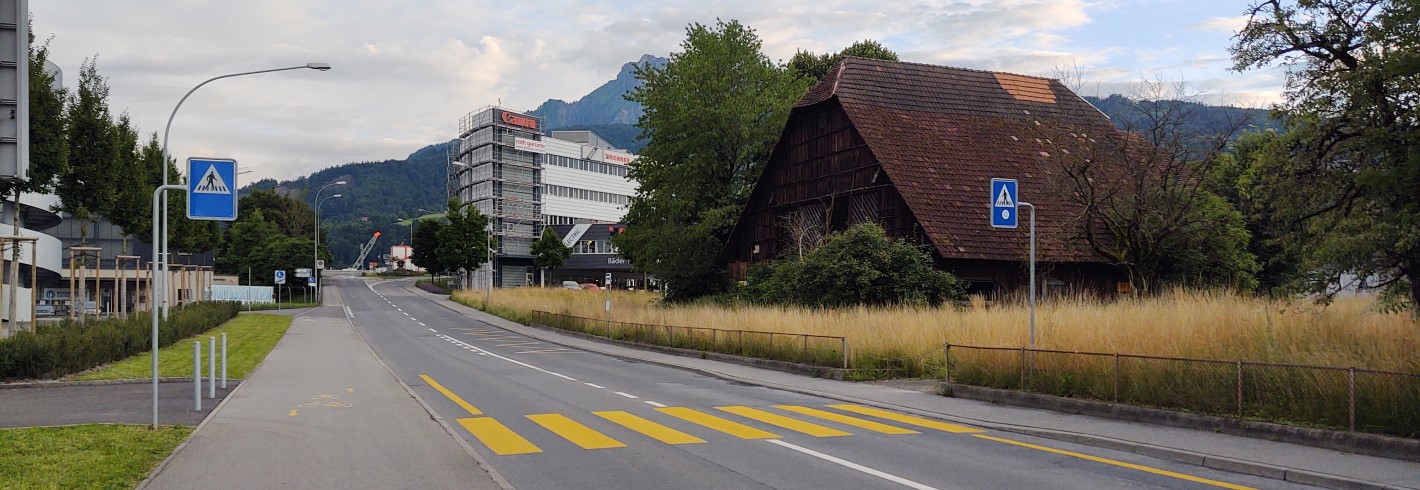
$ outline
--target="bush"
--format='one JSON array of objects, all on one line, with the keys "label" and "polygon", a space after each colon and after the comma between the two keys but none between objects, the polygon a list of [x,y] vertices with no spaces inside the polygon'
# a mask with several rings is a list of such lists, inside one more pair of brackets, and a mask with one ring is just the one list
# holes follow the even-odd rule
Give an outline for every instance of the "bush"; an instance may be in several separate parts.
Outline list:
[{"label": "bush", "polygon": [[[21,332],[8,339],[0,340],[0,379],[35,378],[57,378],[151,350],[151,315],[139,312],[126,318],[105,318],[80,321],[65,319],[57,323],[42,325],[34,332]],[[202,302],[174,308],[168,320],[159,322],[159,347],[213,328],[235,317],[240,310],[240,302]]]},{"label": "bush", "polygon": [[949,273],[933,268],[930,254],[904,241],[888,237],[882,228],[875,223],[859,223],[842,232],[831,235],[823,245],[809,252],[802,260],[782,259],[751,268],[745,285],[739,291],[741,298],[751,303],[824,307],[910,305],[939,305],[946,301],[965,300],[964,287]]}]

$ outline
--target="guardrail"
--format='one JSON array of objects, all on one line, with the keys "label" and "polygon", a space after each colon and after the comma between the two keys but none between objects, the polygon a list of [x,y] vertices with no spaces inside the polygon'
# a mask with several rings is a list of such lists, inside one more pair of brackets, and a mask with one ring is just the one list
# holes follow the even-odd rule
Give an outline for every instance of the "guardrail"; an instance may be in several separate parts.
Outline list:
[{"label": "guardrail", "polygon": [[687,349],[790,362],[808,365],[846,369],[848,365],[846,337],[743,330],[738,330],[631,323],[558,314],[534,310],[532,314],[532,323],[601,337],[637,343]]},{"label": "guardrail", "polygon": [[1420,374],[1345,367],[1036,349],[945,344],[946,382],[1100,400],[1240,418],[1278,420],[1407,437],[1420,437]]}]

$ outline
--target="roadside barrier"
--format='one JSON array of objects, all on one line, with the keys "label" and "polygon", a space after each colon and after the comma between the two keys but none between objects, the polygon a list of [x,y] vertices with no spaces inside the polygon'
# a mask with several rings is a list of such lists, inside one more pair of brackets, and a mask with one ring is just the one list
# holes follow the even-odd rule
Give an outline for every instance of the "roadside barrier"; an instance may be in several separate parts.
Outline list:
[{"label": "roadside barrier", "polygon": [[1276,420],[1414,438],[1420,435],[1420,383],[1420,374],[1345,367],[1208,359],[1002,347],[991,347],[945,344],[945,382],[1106,401],[1246,419]]},{"label": "roadside barrier", "polygon": [[532,314],[532,323],[549,327],[635,343],[720,353],[833,368],[848,368],[847,337],[743,330],[738,330],[631,323],[558,314],[534,310]]},{"label": "roadside barrier", "polygon": [[[202,411],[202,352],[200,340],[193,340],[193,373],[194,395],[194,408],[198,411]],[[218,361],[216,336],[209,336],[208,349],[208,398],[215,399],[218,385],[217,374],[217,365]],[[227,389],[227,333],[221,333],[220,365],[221,369],[221,389]]]}]

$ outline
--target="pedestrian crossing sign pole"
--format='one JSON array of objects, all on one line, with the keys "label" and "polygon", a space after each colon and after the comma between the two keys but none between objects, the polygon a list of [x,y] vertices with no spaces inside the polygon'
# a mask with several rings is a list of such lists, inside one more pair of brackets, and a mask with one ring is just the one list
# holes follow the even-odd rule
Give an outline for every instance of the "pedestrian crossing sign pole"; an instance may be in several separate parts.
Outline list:
[{"label": "pedestrian crossing sign pole", "polygon": [[237,195],[237,167],[234,159],[188,158],[187,207],[188,219],[198,220],[234,221],[237,217],[238,200]]},{"label": "pedestrian crossing sign pole", "polygon": [[990,221],[993,228],[1017,229],[1018,219],[1017,213],[1018,207],[1026,207],[1030,210],[1029,229],[1029,309],[1030,315],[1029,324],[1029,344],[1031,348],[1035,347],[1036,256],[1035,208],[1031,203],[1019,201],[1018,182],[1014,179],[993,178],[990,182],[991,193],[988,201],[991,211]]}]

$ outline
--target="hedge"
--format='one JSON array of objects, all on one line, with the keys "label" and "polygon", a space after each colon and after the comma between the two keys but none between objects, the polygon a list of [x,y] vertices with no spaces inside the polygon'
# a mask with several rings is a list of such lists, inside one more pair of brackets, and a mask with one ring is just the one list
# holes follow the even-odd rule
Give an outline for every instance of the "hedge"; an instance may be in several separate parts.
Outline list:
[{"label": "hedge", "polygon": [[[146,352],[151,350],[151,316],[146,312],[122,318],[91,318],[85,321],[65,319],[60,322],[42,325],[34,332],[21,332],[0,342],[0,379],[46,379],[57,378]],[[159,346],[167,346],[178,340],[207,331],[237,316],[241,304],[236,302],[202,302],[173,308],[171,316],[159,325]]]}]

